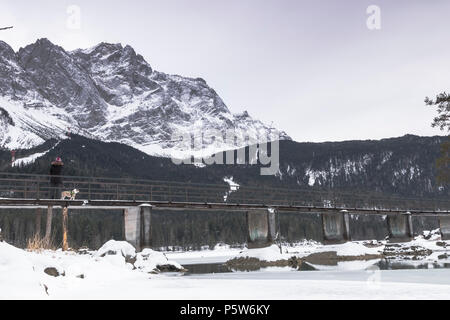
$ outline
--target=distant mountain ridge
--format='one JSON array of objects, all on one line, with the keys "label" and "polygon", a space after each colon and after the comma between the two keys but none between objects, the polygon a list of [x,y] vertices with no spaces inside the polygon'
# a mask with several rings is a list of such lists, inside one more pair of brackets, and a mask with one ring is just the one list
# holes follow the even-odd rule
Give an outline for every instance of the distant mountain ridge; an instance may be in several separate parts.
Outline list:
[{"label": "distant mountain ridge", "polygon": [[[51,138],[64,138],[68,131],[99,140],[124,143],[151,155],[184,157],[186,152],[179,150],[171,139],[175,133],[186,132],[198,135],[209,130],[224,132],[232,129],[238,136],[247,135],[256,141],[269,140],[291,140],[287,134],[250,117],[248,113],[232,114],[217,93],[201,78],[196,79],[166,74],[152,69],[149,63],[131,47],[118,44],[101,43],[89,49],[80,49],[68,52],[44,38],[15,52],[7,43],[0,41],[0,147],[12,149],[34,147]],[[212,141],[197,153],[205,154],[245,146],[217,141]]]}]

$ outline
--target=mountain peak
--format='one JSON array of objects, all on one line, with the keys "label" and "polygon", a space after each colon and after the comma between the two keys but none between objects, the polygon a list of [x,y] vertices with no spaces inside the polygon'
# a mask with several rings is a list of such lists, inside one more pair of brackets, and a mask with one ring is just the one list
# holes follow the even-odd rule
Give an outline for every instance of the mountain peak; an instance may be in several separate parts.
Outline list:
[{"label": "mountain peak", "polygon": [[0,60],[4,60],[5,59],[10,61],[14,59],[15,61],[16,57],[14,56],[16,56],[15,52],[11,46],[10,46],[5,42],[0,40]]},{"label": "mountain peak", "polygon": [[36,44],[43,45],[54,46],[54,44],[47,38],[40,38],[34,43]]},{"label": "mountain peak", "polygon": [[20,48],[17,54],[22,65],[27,66],[30,61],[37,58],[37,57],[48,58],[53,54],[62,55],[67,55],[66,51],[61,47],[54,44],[46,38],[40,38],[33,43],[28,45],[23,48]]},{"label": "mountain peak", "polygon": [[35,41],[35,42],[24,47],[19,49],[19,53],[24,50],[28,50],[38,48],[44,49],[45,48],[50,49],[57,48],[60,50],[65,52],[65,51],[62,47],[58,46],[53,43],[47,38],[40,38]]},{"label": "mountain peak", "polygon": [[247,110],[245,110],[241,113],[236,115],[239,117],[244,118],[249,118],[250,116]]},{"label": "mountain peak", "polygon": [[12,51],[14,54],[14,51],[10,45],[5,42],[1,40],[0,41],[0,52],[3,52],[8,51],[8,52]]},{"label": "mountain peak", "polygon": [[[0,81],[0,95],[15,102],[10,104],[6,102],[4,109],[11,115],[13,122],[0,124],[0,130],[5,132],[4,139],[0,139],[0,145],[6,147],[18,145],[16,131],[24,133],[19,137],[38,137],[34,143],[34,138],[27,138],[27,145],[37,144],[51,137],[64,135],[68,127],[75,133],[106,141],[125,143],[152,155],[183,157],[193,150],[182,150],[172,142],[174,134],[185,133],[197,136],[204,132],[225,132],[231,129],[238,131],[243,136],[250,134],[254,142],[257,136],[273,139],[289,139],[285,133],[271,128],[260,121],[251,118],[247,111],[240,115],[233,115],[214,89],[208,86],[207,82],[200,78],[191,78],[154,71],[141,55],[137,54],[130,45],[103,42],[89,49],[80,49],[68,52],[54,44],[46,38],[42,38],[20,50],[15,58],[5,64],[7,72]],[[207,154],[235,147],[230,145],[213,143],[205,147]],[[0,43],[0,48],[8,46]],[[194,152],[204,152],[203,148]]]}]

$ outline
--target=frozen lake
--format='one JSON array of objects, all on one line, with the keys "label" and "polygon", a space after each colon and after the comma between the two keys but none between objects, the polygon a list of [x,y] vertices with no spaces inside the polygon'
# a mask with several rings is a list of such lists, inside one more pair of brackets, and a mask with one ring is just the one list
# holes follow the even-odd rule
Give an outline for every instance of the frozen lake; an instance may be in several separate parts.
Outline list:
[{"label": "frozen lake", "polygon": [[[313,252],[337,251],[342,257],[378,252],[385,246],[371,248],[359,243],[350,243],[328,246],[312,243],[306,243],[288,248],[281,253],[278,247],[246,250],[223,246],[211,250],[188,252],[167,252],[165,257],[161,252],[149,250],[138,253],[128,243],[112,241],[97,251],[83,253],[54,251],[29,252],[0,241],[0,299],[141,299],[164,300],[287,300],[310,299],[450,299],[450,263],[445,247],[436,246],[435,242],[423,242],[422,246],[433,247],[436,251],[429,255],[401,260],[397,259],[383,259],[340,261],[324,265],[310,264],[316,271],[301,271],[288,267],[271,267],[249,272],[231,270],[224,268],[224,262],[237,257],[258,257],[267,261],[277,261],[281,258],[288,258],[293,254],[304,257]],[[192,270],[186,273],[151,273],[159,260],[163,263],[176,262]],[[61,274],[55,277],[44,272],[47,267],[53,267]],[[128,255],[135,255],[140,262],[136,261],[134,266],[124,258]],[[409,243],[406,247],[396,246],[401,250],[412,247]],[[153,257],[143,261],[144,256]]]}]

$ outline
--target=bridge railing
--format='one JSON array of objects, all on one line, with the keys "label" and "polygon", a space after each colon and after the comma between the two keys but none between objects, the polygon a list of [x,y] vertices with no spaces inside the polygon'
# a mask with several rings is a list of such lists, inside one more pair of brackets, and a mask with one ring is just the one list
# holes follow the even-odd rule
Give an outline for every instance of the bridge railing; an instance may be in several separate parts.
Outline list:
[{"label": "bridge railing", "polygon": [[196,202],[254,204],[264,204],[302,206],[333,207],[395,209],[416,210],[440,210],[445,211],[450,209],[450,200],[444,199],[404,197],[394,196],[376,193],[324,191],[305,189],[270,188],[262,186],[240,186],[232,188],[226,183],[220,184],[209,184],[157,181],[126,178],[114,178],[67,176],[61,176],[63,183],[59,188],[52,187],[50,183],[50,176],[45,175],[5,173],[0,173],[0,197],[9,198],[44,199],[61,198],[60,191],[80,190],[76,198],[90,200],[124,200],[147,201]]}]

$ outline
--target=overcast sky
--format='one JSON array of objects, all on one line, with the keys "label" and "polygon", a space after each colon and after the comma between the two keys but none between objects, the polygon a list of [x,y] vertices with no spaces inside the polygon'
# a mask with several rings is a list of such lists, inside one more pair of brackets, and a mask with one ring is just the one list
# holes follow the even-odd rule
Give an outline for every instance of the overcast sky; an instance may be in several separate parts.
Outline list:
[{"label": "overcast sky", "polygon": [[[248,110],[251,116],[284,130],[297,141],[334,141],[358,139],[377,139],[407,134],[432,135],[444,133],[429,126],[436,111],[424,105],[424,98],[450,89],[450,0],[398,0],[394,1],[366,0],[132,0],[125,1],[103,0],[88,1],[84,0],[2,0],[0,4],[0,26],[14,25],[14,30],[0,31],[0,39],[7,42],[15,49],[45,37],[68,50],[90,47],[102,41],[132,45],[156,70],[174,74],[204,78],[219,94],[233,113]],[[381,30],[369,30],[366,22],[370,15],[366,11],[369,5],[378,5],[381,15]],[[76,4],[81,11],[79,28],[76,12],[67,9]]]}]

